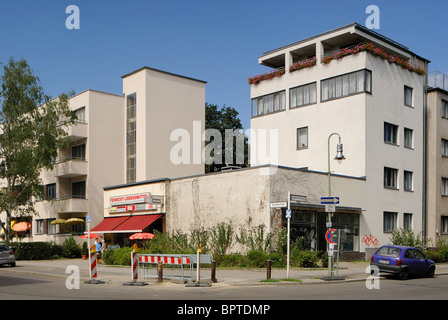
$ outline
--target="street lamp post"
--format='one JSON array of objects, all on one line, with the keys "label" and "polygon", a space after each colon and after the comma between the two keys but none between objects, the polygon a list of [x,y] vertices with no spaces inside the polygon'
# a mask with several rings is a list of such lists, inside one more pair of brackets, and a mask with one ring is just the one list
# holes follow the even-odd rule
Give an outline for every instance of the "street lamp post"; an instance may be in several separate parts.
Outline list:
[{"label": "street lamp post", "polygon": [[[333,135],[337,135],[339,139],[339,143],[337,145],[337,153],[334,159],[335,161],[336,159],[339,163],[346,158],[344,157],[343,152],[343,146],[341,142],[341,136],[337,133],[333,133],[329,136],[328,141],[328,196],[331,197],[331,180],[330,159],[330,140]],[[327,244],[328,260],[328,276],[331,277],[333,276],[333,260],[329,253],[329,244]],[[328,229],[331,229],[331,217],[332,213],[328,211]]]}]

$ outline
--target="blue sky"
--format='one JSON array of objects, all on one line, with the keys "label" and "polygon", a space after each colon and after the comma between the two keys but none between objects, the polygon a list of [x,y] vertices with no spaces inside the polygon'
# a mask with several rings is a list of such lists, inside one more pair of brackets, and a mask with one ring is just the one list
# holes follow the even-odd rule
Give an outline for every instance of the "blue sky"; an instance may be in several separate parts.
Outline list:
[{"label": "blue sky", "polygon": [[[72,88],[77,94],[89,88],[122,95],[121,76],[143,66],[147,66],[207,81],[206,102],[237,108],[245,129],[250,127],[250,90],[247,77],[269,70],[258,64],[257,59],[266,51],[354,22],[364,25],[369,14],[364,13],[368,5],[377,5],[380,10],[380,29],[376,31],[408,47],[416,53],[432,61],[430,69],[448,73],[448,58],[447,23],[448,2],[444,0],[341,0],[337,1],[239,0],[218,1],[214,0],[167,0],[161,1],[139,0],[122,1],[114,0],[0,0],[0,62],[6,63],[10,57],[25,58],[40,78],[46,93],[54,97]],[[80,30],[68,30],[64,24],[69,14],[65,13],[66,7],[73,4],[80,8]]]}]

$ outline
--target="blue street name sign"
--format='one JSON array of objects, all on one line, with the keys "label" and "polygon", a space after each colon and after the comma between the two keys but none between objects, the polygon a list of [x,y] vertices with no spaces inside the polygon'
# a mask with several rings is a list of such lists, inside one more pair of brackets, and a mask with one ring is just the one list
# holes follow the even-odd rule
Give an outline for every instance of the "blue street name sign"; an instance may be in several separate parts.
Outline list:
[{"label": "blue street name sign", "polygon": [[339,197],[321,197],[321,204],[339,204]]}]

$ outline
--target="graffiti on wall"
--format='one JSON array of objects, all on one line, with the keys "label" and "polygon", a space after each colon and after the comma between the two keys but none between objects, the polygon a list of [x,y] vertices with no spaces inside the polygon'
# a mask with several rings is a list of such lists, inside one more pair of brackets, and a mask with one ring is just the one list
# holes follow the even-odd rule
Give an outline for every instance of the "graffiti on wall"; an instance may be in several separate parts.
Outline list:
[{"label": "graffiti on wall", "polygon": [[368,247],[372,245],[373,246],[378,246],[379,242],[377,238],[375,237],[370,234],[368,235],[364,235],[361,241]]}]

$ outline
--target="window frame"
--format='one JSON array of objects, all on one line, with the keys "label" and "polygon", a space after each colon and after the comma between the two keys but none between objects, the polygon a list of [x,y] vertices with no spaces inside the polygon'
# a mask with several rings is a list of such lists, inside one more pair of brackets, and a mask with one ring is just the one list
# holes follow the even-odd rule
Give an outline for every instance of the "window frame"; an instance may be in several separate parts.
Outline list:
[{"label": "window frame", "polygon": [[[308,126],[304,126],[306,127],[301,127],[297,128],[296,133],[296,141],[297,145],[296,146],[296,150],[301,150],[308,149],[309,145],[309,131]],[[300,130],[305,130],[306,128],[306,146],[300,147],[299,144],[299,134]]]},{"label": "window frame", "polygon": [[[317,82],[313,82],[290,88],[289,91],[289,109],[295,109],[315,104],[317,103]],[[293,105],[293,94],[295,91],[296,97],[296,104],[298,99],[297,100],[299,88],[301,90],[302,102],[299,106],[298,104]],[[309,94],[308,101],[309,102],[305,103],[305,89],[309,89]],[[314,85],[314,91],[315,95],[312,100],[312,89],[311,89]]]},{"label": "window frame", "polygon": [[[396,212],[387,211],[383,211],[383,233],[391,233],[397,229],[397,219],[398,213]],[[393,228],[389,228],[390,225]],[[390,222],[389,220],[390,218]]]},{"label": "window frame", "polygon": [[[411,87],[406,85],[404,85],[404,97],[403,101],[405,106],[412,107],[413,107],[414,94],[413,90],[415,90]],[[407,90],[411,91],[410,92],[410,101],[411,102],[407,101]]]},{"label": "window frame", "polygon": [[[388,122],[384,122],[384,143],[392,145],[399,146],[398,139],[399,126]],[[392,141],[388,141],[390,140],[386,139],[387,137],[388,130],[385,129],[388,127],[392,128],[392,131],[390,135],[393,138]]]},{"label": "window frame", "polygon": [[[339,99],[344,98],[355,95],[365,93],[372,94],[372,71],[368,69],[361,69],[355,71],[324,79],[321,80],[320,93],[320,102],[325,102]],[[363,84],[362,89],[358,88],[359,83],[359,79],[358,75],[363,71]],[[340,82],[340,90],[341,94],[338,96],[338,82]],[[353,91],[351,79],[353,79],[355,87]],[[324,94],[324,90],[328,90],[328,94]],[[330,93],[333,93],[332,97]],[[332,86],[330,89],[330,85]]]},{"label": "window frame", "polygon": [[[404,170],[403,175],[403,187],[404,191],[413,192],[414,190],[413,172],[412,171]],[[409,179],[410,179],[410,181],[406,181]],[[410,186],[410,187],[407,186],[411,185]]]},{"label": "window frame", "polygon": [[[399,189],[398,184],[399,179],[398,174],[398,169],[389,167],[384,167],[384,173],[383,180],[384,188],[395,190],[397,190]],[[392,173],[392,176],[390,176],[390,173]]]},{"label": "window frame", "polygon": [[[404,129],[404,147],[408,149],[414,149],[414,130],[406,127]],[[410,139],[409,137],[410,134]]]},{"label": "window frame", "polygon": [[[286,110],[286,90],[281,90],[272,93],[256,97],[252,99],[251,100],[251,107],[252,109],[251,118],[254,118],[277,113],[282,112]],[[269,112],[265,112],[265,107],[263,102],[262,109],[262,113],[258,113],[260,103],[259,102],[260,98],[262,101],[265,99],[270,99],[272,95],[272,111],[266,110]],[[278,95],[279,106],[277,110],[273,110],[275,109],[275,105],[276,97]],[[254,103],[255,101],[256,106],[255,110],[254,109]],[[284,95],[283,100],[281,97],[282,93]],[[254,115],[254,110],[256,112]],[[282,104],[283,101],[283,106]]]}]

